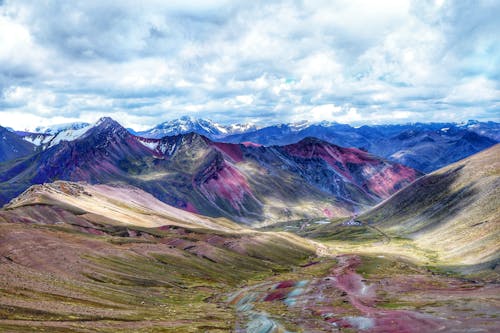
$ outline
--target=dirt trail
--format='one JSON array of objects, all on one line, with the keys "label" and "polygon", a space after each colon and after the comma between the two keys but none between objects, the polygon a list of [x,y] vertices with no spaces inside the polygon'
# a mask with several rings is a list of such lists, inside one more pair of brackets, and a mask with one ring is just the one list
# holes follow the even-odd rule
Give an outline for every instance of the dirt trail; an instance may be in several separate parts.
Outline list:
[{"label": "dirt trail", "polygon": [[384,237],[384,244],[389,244],[391,241],[391,239],[389,235],[377,227],[371,225],[365,224],[369,227],[373,229],[379,233]]}]

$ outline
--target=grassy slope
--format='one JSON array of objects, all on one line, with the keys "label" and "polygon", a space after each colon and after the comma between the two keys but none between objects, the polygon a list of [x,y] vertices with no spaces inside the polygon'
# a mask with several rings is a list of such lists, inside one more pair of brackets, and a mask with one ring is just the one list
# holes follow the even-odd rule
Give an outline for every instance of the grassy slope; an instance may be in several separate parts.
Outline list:
[{"label": "grassy slope", "polygon": [[[36,331],[50,328],[51,332],[86,332],[90,331],[111,332],[159,332],[230,331],[234,325],[234,313],[216,296],[252,280],[257,280],[290,270],[314,254],[314,250],[309,243],[294,236],[277,233],[262,233],[243,229],[225,220],[205,219],[191,214],[191,223],[165,216],[165,210],[158,209],[155,217],[148,208],[135,203],[127,207],[121,197],[112,201],[112,194],[108,191],[106,201],[102,189],[91,187],[83,189],[90,194],[74,193],[70,183],[61,183],[49,189],[52,193],[41,195],[46,188],[28,194],[8,210],[0,211],[0,331]],[[154,224],[140,226],[147,216],[155,220]],[[110,217],[98,214],[104,209],[115,212]],[[63,199],[73,198],[65,207]],[[169,226],[160,229],[155,227],[163,223]],[[78,205],[80,195],[84,204]],[[139,225],[132,224],[136,218]],[[94,199],[95,207],[89,204]]]},{"label": "grassy slope", "polygon": [[421,178],[386,201],[359,217],[360,220],[376,226],[391,235],[411,237],[419,247],[437,251],[441,260],[450,264],[471,265],[493,261],[499,259],[500,238],[500,144],[487,150],[432,173]]}]

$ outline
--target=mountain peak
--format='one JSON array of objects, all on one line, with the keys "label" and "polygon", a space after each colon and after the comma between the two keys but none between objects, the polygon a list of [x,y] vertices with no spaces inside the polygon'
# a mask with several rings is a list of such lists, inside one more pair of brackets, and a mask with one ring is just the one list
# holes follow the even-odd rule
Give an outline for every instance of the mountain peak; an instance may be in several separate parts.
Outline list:
[{"label": "mountain peak", "polygon": [[179,120],[185,121],[196,122],[198,121],[198,119],[191,116],[186,115],[179,117]]},{"label": "mountain peak", "polygon": [[93,127],[95,128],[108,129],[122,129],[126,131],[126,129],[119,123],[110,117],[102,117],[95,123]]},{"label": "mountain peak", "polygon": [[318,138],[309,136],[310,137],[305,137],[305,138],[299,141],[295,144],[293,145],[329,145],[334,146],[336,145],[327,142]]},{"label": "mountain peak", "polygon": [[117,124],[121,126],[120,124],[110,117],[101,117],[95,124],[95,126],[100,126],[102,124]]},{"label": "mountain peak", "polygon": [[116,135],[122,138],[132,135],[122,125],[113,119],[109,117],[102,117],[79,138],[84,138],[93,136],[106,137],[110,137]]}]

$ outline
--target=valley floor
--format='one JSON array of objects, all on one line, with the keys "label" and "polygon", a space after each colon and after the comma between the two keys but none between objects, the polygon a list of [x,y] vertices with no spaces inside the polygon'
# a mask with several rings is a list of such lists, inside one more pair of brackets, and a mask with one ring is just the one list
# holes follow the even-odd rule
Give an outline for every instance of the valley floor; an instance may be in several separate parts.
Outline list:
[{"label": "valley floor", "polygon": [[[0,332],[100,332],[104,333],[137,332],[247,332],[251,333],[318,332],[416,333],[437,332],[500,332],[500,274],[495,263],[482,267],[466,267],[444,260],[440,248],[426,249],[418,246],[415,241],[393,235],[363,221],[345,220],[317,220],[280,223],[254,231],[226,220],[213,219],[174,210],[150,199],[138,202],[146,194],[136,195],[136,190],[60,182],[33,188],[0,212]],[[131,202],[128,193],[137,199]]]},{"label": "valley floor", "polygon": [[[247,280],[237,288],[211,284],[192,285],[185,289],[171,288],[149,285],[144,281],[131,281],[129,286],[115,285],[116,281],[98,281],[93,300],[89,299],[90,289],[73,290],[73,294],[62,296],[58,291],[65,282],[54,276],[38,276],[34,289],[32,281],[23,281],[31,286],[22,289],[20,281],[8,281],[21,273],[18,269],[9,270],[13,263],[2,262],[3,277],[0,292],[0,331],[5,332],[252,332],[499,332],[500,284],[477,279],[467,279],[452,273],[446,273],[412,259],[416,249],[409,250],[407,244],[377,242],[358,244],[331,241],[317,244],[322,255],[305,260],[293,266],[290,270],[267,272]],[[50,306],[45,311],[29,309],[33,299]],[[72,316],[65,313],[72,307],[80,314]],[[50,300],[57,300],[61,308],[54,308]],[[124,265],[119,260],[115,265]]]}]

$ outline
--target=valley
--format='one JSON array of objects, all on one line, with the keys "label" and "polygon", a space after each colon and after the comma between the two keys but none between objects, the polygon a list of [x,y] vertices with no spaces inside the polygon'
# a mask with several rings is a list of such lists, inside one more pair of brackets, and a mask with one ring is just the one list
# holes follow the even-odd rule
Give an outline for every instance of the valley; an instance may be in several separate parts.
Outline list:
[{"label": "valley", "polygon": [[[499,144],[428,174],[357,149],[338,146],[316,138],[307,137],[294,144],[267,147],[258,145],[221,143],[195,133],[179,134],[158,139],[135,136],[109,117],[92,125],[84,124],[52,137],[53,146],[35,148],[32,153],[0,164],[0,197],[6,204],[0,211],[0,331],[4,332],[291,332],[497,332],[500,303],[500,219],[500,150]],[[55,142],[58,135],[68,138]]]},{"label": "valley", "polygon": [[[244,281],[259,279],[289,270],[314,256],[315,250],[309,241],[279,233],[262,233],[243,228],[229,221],[208,219],[172,208],[146,197],[142,202],[130,202],[123,192],[131,189],[93,187],[74,183],[60,182],[28,191],[16,203],[0,213],[0,305],[0,331],[5,332],[46,331],[59,332],[143,332],[160,331],[165,332],[230,331],[234,323],[232,312],[221,295],[232,290]],[[136,189],[135,198],[142,198],[140,190]],[[103,213],[100,202],[108,201]],[[75,204],[80,200],[88,203]]]}]

